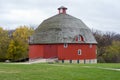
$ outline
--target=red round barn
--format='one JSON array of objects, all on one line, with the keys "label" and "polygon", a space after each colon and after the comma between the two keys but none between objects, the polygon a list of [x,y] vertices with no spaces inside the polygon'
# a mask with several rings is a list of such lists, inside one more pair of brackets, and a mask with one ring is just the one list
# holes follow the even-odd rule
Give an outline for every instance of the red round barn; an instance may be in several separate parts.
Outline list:
[{"label": "red round barn", "polygon": [[72,62],[87,63],[96,63],[96,51],[97,53],[96,47],[97,43],[90,29],[79,19],[67,14],[66,12],[67,8],[62,6],[63,7],[58,8],[59,12],[60,13],[43,21],[36,29],[34,34],[30,37],[29,52],[29,59],[32,60],[39,58],[47,59],[50,58],[56,58],[60,61],[64,62],[68,61]]}]

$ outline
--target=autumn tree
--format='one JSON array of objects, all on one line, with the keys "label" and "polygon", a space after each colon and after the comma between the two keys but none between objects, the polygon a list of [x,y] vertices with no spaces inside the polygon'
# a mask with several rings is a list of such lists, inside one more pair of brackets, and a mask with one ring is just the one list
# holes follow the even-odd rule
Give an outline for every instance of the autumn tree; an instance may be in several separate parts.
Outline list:
[{"label": "autumn tree", "polygon": [[4,29],[0,27],[0,61],[4,61],[6,58],[6,56],[5,56],[7,52],[8,47],[10,39],[9,38],[8,31],[6,30],[2,30]]},{"label": "autumn tree", "polygon": [[34,30],[32,28],[25,26],[21,26],[15,30],[11,36],[11,38],[9,46],[7,53],[7,58],[13,60],[11,61],[15,61],[23,59],[28,58],[28,40],[29,36],[31,36]]},{"label": "autumn tree", "polygon": [[106,62],[120,62],[120,41],[114,41],[111,43],[113,44],[107,47],[106,46],[106,50],[103,56]]}]

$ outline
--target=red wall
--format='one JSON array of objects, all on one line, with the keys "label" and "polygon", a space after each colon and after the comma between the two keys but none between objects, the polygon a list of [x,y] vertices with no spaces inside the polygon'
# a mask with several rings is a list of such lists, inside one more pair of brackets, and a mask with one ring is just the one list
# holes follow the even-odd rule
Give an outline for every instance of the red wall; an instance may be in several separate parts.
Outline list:
[{"label": "red wall", "polygon": [[48,44],[44,45],[40,44],[42,45],[30,45],[29,48],[29,57],[30,59],[41,58],[51,58],[58,57],[57,54],[58,53],[57,50],[57,45],[46,45]]},{"label": "red wall", "polygon": [[51,58],[58,57],[57,54],[57,45],[44,45],[44,58]]},{"label": "red wall", "polygon": [[[66,48],[65,49],[63,44],[48,44],[50,45],[46,44],[41,44],[39,45],[30,45],[29,48],[29,57],[30,59],[39,58],[47,58],[58,57],[60,61],[61,60],[68,60],[72,59],[70,60],[85,59],[95,59],[96,57],[96,45],[92,45],[91,49],[89,44],[68,44],[68,47]],[[78,55],[78,49],[81,49],[81,53],[82,51],[81,55]]]},{"label": "red wall", "polygon": [[[67,48],[64,48],[64,46],[62,44],[58,46],[58,55],[60,60],[63,60],[61,59],[65,60],[69,60],[72,59],[70,60],[84,59],[95,59],[96,57],[96,45],[92,45],[92,47],[91,49],[89,44],[69,44]],[[78,49],[81,49],[81,55],[78,55]]]},{"label": "red wall", "polygon": [[29,45],[29,57],[30,59],[41,58],[43,57],[43,46],[41,45]]}]

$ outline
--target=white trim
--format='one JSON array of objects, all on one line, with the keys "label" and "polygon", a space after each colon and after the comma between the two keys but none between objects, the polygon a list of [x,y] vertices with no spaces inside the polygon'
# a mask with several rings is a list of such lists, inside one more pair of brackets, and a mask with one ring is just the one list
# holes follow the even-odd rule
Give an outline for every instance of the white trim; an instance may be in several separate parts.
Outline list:
[{"label": "white trim", "polygon": [[81,41],[81,35],[78,35],[78,41]]},{"label": "white trim", "polygon": [[90,44],[89,47],[92,48],[92,44]]},{"label": "white trim", "polygon": [[64,48],[67,48],[68,46],[68,44],[66,43],[64,43]]}]

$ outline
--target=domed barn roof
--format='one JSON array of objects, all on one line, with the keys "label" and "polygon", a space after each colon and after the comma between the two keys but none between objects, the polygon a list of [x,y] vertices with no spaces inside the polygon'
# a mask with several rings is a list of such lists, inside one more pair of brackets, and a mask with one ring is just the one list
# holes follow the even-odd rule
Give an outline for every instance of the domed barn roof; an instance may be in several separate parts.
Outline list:
[{"label": "domed barn roof", "polygon": [[[31,36],[30,40],[30,44],[44,44],[48,43],[46,44],[51,43],[95,43],[95,44],[97,43],[91,31],[81,20],[70,15],[66,14],[66,9],[68,9],[64,7],[60,7],[59,9],[58,7],[59,12],[60,13],[43,21],[38,27],[37,29],[36,27],[35,33]],[[84,41],[76,41],[77,36],[79,36],[79,35],[83,37],[84,39]]]}]

